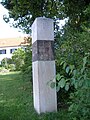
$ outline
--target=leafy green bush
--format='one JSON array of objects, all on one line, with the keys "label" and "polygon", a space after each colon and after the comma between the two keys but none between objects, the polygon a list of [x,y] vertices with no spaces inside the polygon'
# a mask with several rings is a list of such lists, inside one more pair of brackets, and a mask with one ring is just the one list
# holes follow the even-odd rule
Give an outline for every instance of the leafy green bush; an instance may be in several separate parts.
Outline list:
[{"label": "leafy green bush", "polygon": [[[79,74],[78,73],[77,71],[81,69],[83,62],[82,60],[85,54],[85,53],[89,53],[90,51],[90,30],[86,26],[87,30],[83,29],[82,31],[74,30],[68,25],[63,26],[65,27],[65,31],[63,31],[63,35],[60,34],[60,32],[57,32],[55,40],[55,53],[56,69],[56,73],[57,85],[58,97],[58,101],[61,105],[61,102],[63,102],[65,103],[70,101],[70,97],[69,99],[70,94],[74,92],[76,89],[77,84],[74,85],[75,81],[75,75]],[[87,26],[90,26],[90,25],[87,24]],[[89,74],[89,78],[90,78],[90,74],[88,73]]]},{"label": "leafy green bush", "polygon": [[72,101],[70,104],[69,110],[71,118],[73,119],[71,120],[89,120],[90,118],[90,68],[88,67],[90,64],[90,58],[89,54],[83,58],[83,64],[82,68],[77,70],[77,73],[74,77],[74,85],[76,89],[77,90],[73,93],[71,93],[70,98]]},{"label": "leafy green bush", "polygon": [[[68,65],[65,61],[61,62],[60,67],[62,67],[62,71],[56,75],[56,80],[57,80],[56,84],[58,93],[58,102],[60,108],[64,103],[64,106],[67,102],[69,104],[66,104],[70,106],[69,109],[70,115],[72,120],[86,120],[90,119],[89,116],[90,118],[89,114],[90,110],[90,80],[90,54],[88,53],[86,54],[85,55],[85,56],[82,61],[82,67],[77,69],[76,69],[74,65]],[[56,85],[55,84],[54,82],[51,82],[51,86],[52,88]]]},{"label": "leafy green bush", "polygon": [[13,62],[11,58],[4,58],[1,62],[1,66],[6,67],[4,68],[8,69],[10,63],[11,65]]},{"label": "leafy green bush", "polygon": [[22,67],[24,63],[25,53],[25,51],[21,48],[17,48],[19,49],[15,51],[12,56],[13,63],[15,64],[15,67],[17,71],[21,70]]},{"label": "leafy green bush", "polygon": [[29,45],[26,49],[24,61],[24,63],[21,69],[22,72],[24,77],[28,78],[27,79],[32,81],[32,54],[31,47]]},{"label": "leafy green bush", "polygon": [[72,80],[73,82],[73,77],[76,73],[75,66],[73,65],[68,65],[66,62],[62,61],[60,65],[61,65],[62,71],[63,72],[61,72],[56,75],[57,85],[57,91],[58,91],[63,88],[67,91],[71,88],[70,87],[74,86],[73,85]]},{"label": "leafy green bush", "polygon": [[[59,96],[61,97],[57,99],[59,100],[57,101],[61,100],[60,102],[64,101],[64,104],[66,101],[70,105],[69,110],[71,118],[71,120],[89,120],[90,118],[90,53],[87,53],[83,59],[82,63],[83,63],[81,68],[76,69],[74,65],[68,65],[67,63],[63,61],[60,65],[62,65],[62,72],[61,72],[56,75],[57,85],[57,91],[59,91],[59,95],[58,98]],[[65,91],[66,89],[66,93]],[[72,88],[74,89],[71,89]],[[67,100],[64,100],[65,99]]]},{"label": "leafy green bush", "polygon": [[57,98],[58,102],[58,108],[68,108],[69,104],[68,106],[68,102],[70,101],[70,93],[74,92],[75,89],[73,83],[73,77],[75,73],[75,66],[74,65],[70,65],[68,64],[64,61],[63,61],[59,64],[58,64],[60,69],[61,70],[57,72],[56,77],[56,82],[52,80],[51,79],[50,84],[51,88],[54,88],[56,85],[57,94],[58,100]]},{"label": "leafy green bush", "polygon": [[9,64],[8,69],[11,71],[15,71],[16,70],[15,65],[16,64]]}]

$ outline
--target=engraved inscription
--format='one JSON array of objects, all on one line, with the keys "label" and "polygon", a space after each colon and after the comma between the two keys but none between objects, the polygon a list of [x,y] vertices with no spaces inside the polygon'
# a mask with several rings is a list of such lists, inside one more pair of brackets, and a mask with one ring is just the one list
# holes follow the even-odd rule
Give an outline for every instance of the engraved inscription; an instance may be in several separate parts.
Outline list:
[{"label": "engraved inscription", "polygon": [[49,60],[54,60],[54,42],[52,41],[47,41],[43,40],[45,41],[39,40],[38,40],[34,42],[32,46],[32,50],[33,54],[32,59],[34,61],[38,61],[36,60],[41,61],[49,61],[47,60],[51,61]]}]

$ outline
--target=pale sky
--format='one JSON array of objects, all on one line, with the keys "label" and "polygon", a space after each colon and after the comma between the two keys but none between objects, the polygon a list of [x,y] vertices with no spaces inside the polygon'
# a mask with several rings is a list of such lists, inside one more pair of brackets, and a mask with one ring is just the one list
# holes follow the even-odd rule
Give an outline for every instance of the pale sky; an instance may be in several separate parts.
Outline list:
[{"label": "pale sky", "polygon": [[[23,33],[17,31],[19,31],[19,30],[13,27],[9,27],[11,26],[7,23],[5,23],[5,21],[3,19],[3,15],[8,14],[8,10],[6,10],[0,3],[0,38],[5,38],[18,37],[23,36]],[[0,1],[1,1],[2,0],[0,0]]]}]

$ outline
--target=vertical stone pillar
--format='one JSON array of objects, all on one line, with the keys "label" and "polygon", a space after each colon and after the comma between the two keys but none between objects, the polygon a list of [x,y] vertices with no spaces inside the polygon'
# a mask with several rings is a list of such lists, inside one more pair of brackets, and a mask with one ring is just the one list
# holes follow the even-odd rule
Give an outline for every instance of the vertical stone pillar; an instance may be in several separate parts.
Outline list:
[{"label": "vertical stone pillar", "polygon": [[49,81],[54,79],[55,81],[55,67],[54,54],[53,50],[54,50],[53,46],[54,40],[53,20],[48,18],[38,17],[34,22],[32,26],[32,58],[33,64],[32,62],[33,74],[33,88],[34,106],[35,110],[40,114],[41,113],[57,111],[57,103],[56,88],[54,88],[52,89],[48,84]]}]

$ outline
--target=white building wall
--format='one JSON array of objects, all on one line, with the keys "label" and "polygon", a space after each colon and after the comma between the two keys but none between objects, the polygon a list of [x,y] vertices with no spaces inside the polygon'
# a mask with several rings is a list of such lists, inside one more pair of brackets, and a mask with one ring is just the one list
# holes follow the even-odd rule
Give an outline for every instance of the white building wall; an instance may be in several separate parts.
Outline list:
[{"label": "white building wall", "polygon": [[12,53],[10,53],[10,49],[17,49],[22,47],[20,46],[16,47],[6,47],[0,48],[0,50],[6,50],[6,54],[0,54],[0,64],[2,60],[2,59],[7,58],[11,58],[12,57]]}]

